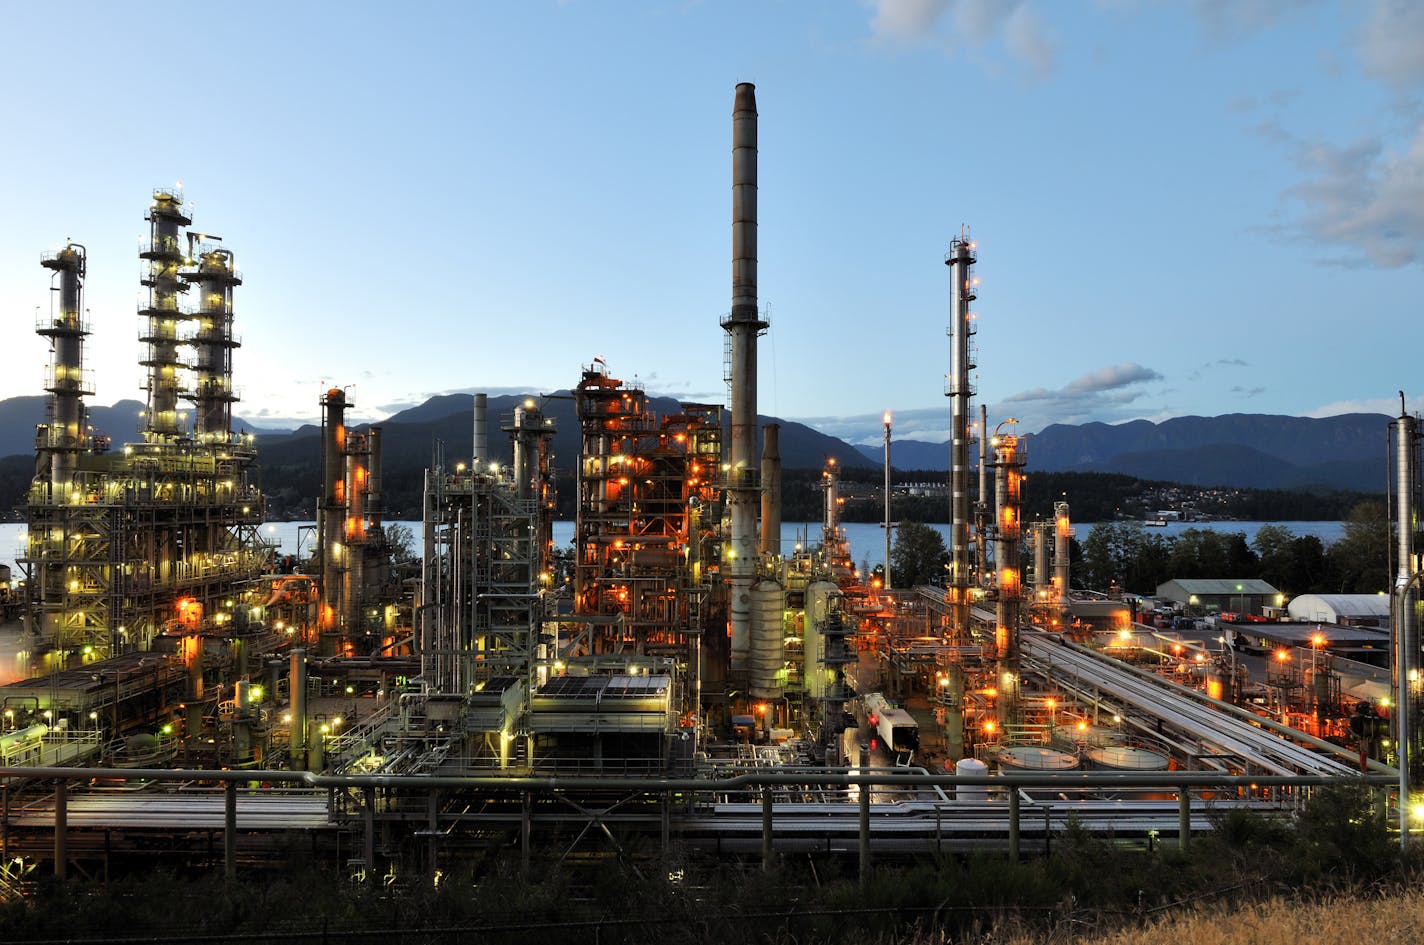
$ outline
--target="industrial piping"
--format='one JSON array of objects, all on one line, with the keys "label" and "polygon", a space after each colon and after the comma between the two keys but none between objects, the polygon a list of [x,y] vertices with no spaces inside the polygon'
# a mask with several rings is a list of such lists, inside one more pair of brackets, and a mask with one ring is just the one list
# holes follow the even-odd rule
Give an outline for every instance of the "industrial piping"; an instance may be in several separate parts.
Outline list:
[{"label": "industrial piping", "polygon": [[754,84],[742,83],[736,87],[733,117],[732,311],[722,323],[730,338],[731,451],[726,478],[730,525],[730,546],[726,552],[730,589],[731,671],[738,674],[746,671],[751,638],[752,610],[751,592],[758,550],[757,523],[761,491],[756,463],[757,381],[757,340],[770,324],[759,316],[757,297],[757,118]]}]

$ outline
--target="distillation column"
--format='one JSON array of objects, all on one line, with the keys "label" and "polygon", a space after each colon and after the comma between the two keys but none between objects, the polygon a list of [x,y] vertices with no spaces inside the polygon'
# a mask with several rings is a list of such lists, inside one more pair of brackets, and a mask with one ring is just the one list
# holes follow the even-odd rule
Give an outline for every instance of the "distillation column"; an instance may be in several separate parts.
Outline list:
[{"label": "distillation column", "polygon": [[950,573],[947,587],[951,608],[952,632],[961,636],[967,633],[969,620],[970,555],[969,522],[970,509],[969,496],[969,421],[970,401],[973,394],[969,376],[972,367],[970,341],[973,329],[969,304],[976,298],[971,267],[976,261],[972,243],[962,236],[953,240],[945,262],[951,271],[951,371],[946,395],[951,398],[951,441],[950,484],[951,498]]},{"label": "distillation column", "polygon": [[732,306],[722,325],[729,335],[730,361],[731,438],[727,480],[730,532],[727,567],[730,577],[731,670],[735,673],[746,672],[749,652],[752,620],[752,589],[758,549],[757,526],[761,490],[756,468],[757,378],[757,341],[769,326],[757,310],[757,117],[754,85],[743,82],[736,87],[733,118]]},{"label": "distillation column", "polygon": [[1391,424],[1394,456],[1395,542],[1396,574],[1393,607],[1394,627],[1395,739],[1399,753],[1400,823],[1406,839],[1410,811],[1414,809],[1413,794],[1424,773],[1424,722],[1421,718],[1421,658],[1419,620],[1419,579],[1417,506],[1420,498],[1420,434],[1416,418],[1410,417],[1402,406],[1401,415]]},{"label": "distillation column", "polygon": [[473,431],[472,463],[475,472],[484,472],[488,461],[488,398],[486,393],[475,393],[473,397]]},{"label": "distillation column", "polygon": [[892,534],[891,511],[892,490],[891,473],[891,451],[892,413],[887,411],[883,414],[884,434],[884,452],[883,517],[884,561],[882,570],[884,591],[892,590],[891,559],[891,538]]},{"label": "distillation column", "polygon": [[997,523],[995,555],[998,591],[996,606],[995,646],[998,674],[998,712],[1001,731],[1016,722],[1019,690],[1019,631],[1022,585],[1019,564],[1019,549],[1021,532],[1022,486],[1025,457],[1017,434],[995,435],[991,444],[997,451],[996,474]]},{"label": "distillation column", "polygon": [[[233,334],[233,289],[243,281],[235,269],[232,252],[219,247],[199,247],[196,270],[182,273],[183,278],[198,289],[197,333],[187,343],[194,347],[195,386],[188,396],[195,404],[194,436],[200,443],[228,443],[231,439],[232,404],[238,399],[232,384],[232,351],[241,345]],[[197,236],[189,234],[190,251]]]},{"label": "distillation column", "polygon": [[182,365],[178,353],[179,338],[178,323],[186,317],[180,310],[179,296],[187,287],[180,282],[179,269],[186,259],[179,238],[180,228],[192,222],[182,208],[182,198],[174,190],[158,189],[146,218],[150,224],[150,238],[139,254],[147,263],[147,270],[141,281],[149,290],[148,302],[139,310],[146,321],[140,340],[147,345],[147,352],[141,364],[148,369],[147,384],[148,395],[143,430],[145,442],[170,442],[182,433],[177,408],[180,391],[179,372]]},{"label": "distillation column", "polygon": [[70,242],[63,250],[42,257],[42,265],[58,275],[58,311],[38,321],[36,333],[48,339],[52,349],[51,364],[45,385],[48,395],[47,424],[36,432],[37,476],[44,475],[47,466],[52,489],[51,502],[66,502],[69,496],[59,493],[69,482],[77,466],[77,455],[89,449],[83,396],[94,394],[83,370],[84,339],[89,333],[82,306],[82,293],[87,264],[84,246]]},{"label": "distillation column", "polygon": [[780,424],[768,423],[763,425],[763,442],[761,464],[762,479],[760,553],[764,556],[777,557],[781,556],[781,516],[782,494],[781,458],[779,450],[779,436]]},{"label": "distillation column", "polygon": [[1054,575],[1053,582],[1055,587],[1057,602],[1061,607],[1067,609],[1069,597],[1070,560],[1070,540],[1075,534],[1071,524],[1069,505],[1065,500],[1054,503],[1054,519],[1055,539],[1053,559],[1054,567]]},{"label": "distillation column", "polygon": [[346,445],[345,411],[348,406],[343,389],[333,388],[328,390],[321,400],[323,411],[322,436],[322,492],[318,514],[318,547],[321,566],[321,610],[319,624],[322,630],[345,629],[336,625],[335,616],[344,598],[345,569],[344,524],[346,509],[345,449]]}]

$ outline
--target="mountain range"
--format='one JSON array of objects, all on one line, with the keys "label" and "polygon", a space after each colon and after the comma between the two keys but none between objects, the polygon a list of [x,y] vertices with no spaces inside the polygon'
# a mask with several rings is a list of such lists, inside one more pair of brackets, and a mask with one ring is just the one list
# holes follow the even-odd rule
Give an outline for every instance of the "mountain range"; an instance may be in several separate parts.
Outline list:
[{"label": "mountain range", "polygon": [[[1318,419],[1258,414],[1232,414],[1216,417],[1179,417],[1157,423],[1141,420],[1120,424],[1055,424],[1025,438],[1029,469],[1056,472],[1108,472],[1191,485],[1265,489],[1355,490],[1380,494],[1387,487],[1387,429],[1391,418],[1381,414],[1348,414]],[[436,439],[442,441],[449,456],[469,456],[472,434],[472,394],[449,394],[435,397],[382,421],[385,475],[416,473],[430,464]],[[830,456],[849,468],[879,468],[882,454],[880,445],[856,447],[797,422],[762,416],[760,422],[781,422],[780,446],[785,469],[816,469]],[[317,461],[319,428],[310,424],[293,431],[262,430],[235,419],[233,427],[256,432],[263,468],[295,470]],[[44,418],[46,397],[26,396],[0,400],[0,456],[33,455],[34,426]],[[543,399],[543,410],[555,423],[553,450],[557,466],[570,467],[579,450],[579,432],[571,394],[566,391]],[[110,406],[89,406],[92,425],[120,443],[136,437],[142,404],[129,399]],[[900,439],[892,444],[892,460],[897,469],[948,470],[949,444]],[[490,447],[497,459],[509,460],[508,438],[498,431],[527,396],[506,395],[489,397]],[[675,398],[649,396],[649,408],[662,415],[680,411]]]},{"label": "mountain range", "polygon": [[[1219,486],[1261,489],[1336,489],[1378,493],[1385,492],[1388,472],[1387,439],[1391,418],[1382,414],[1346,414],[1319,419],[1259,414],[1231,414],[1215,417],[1186,416],[1159,422],[1140,420],[1119,424],[1054,425],[1024,437],[1029,469],[1056,472],[1107,472],[1206,487]],[[892,443],[892,463],[898,468],[948,470],[949,444],[903,440]],[[882,455],[880,446],[861,446],[862,453],[874,461]]]}]

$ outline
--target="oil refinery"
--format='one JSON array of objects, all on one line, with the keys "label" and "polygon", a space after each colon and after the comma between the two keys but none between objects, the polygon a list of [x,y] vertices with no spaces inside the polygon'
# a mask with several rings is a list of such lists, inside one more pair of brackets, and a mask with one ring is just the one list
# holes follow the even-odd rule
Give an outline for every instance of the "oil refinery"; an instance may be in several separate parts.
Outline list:
[{"label": "oil refinery", "polygon": [[[253,869],[279,840],[299,833],[317,857],[361,875],[430,874],[497,848],[617,851],[629,835],[711,856],[771,860],[797,850],[842,854],[864,872],[873,859],[985,848],[1035,853],[1070,821],[1128,843],[1189,842],[1215,811],[1237,807],[1287,815],[1315,785],[1360,778],[1386,793],[1408,842],[1420,753],[1417,528],[1420,470],[1417,421],[1400,416],[1393,446],[1397,577],[1392,668],[1371,673],[1315,643],[1281,644],[1278,662],[1217,644],[1218,628],[1149,626],[1117,598],[1070,587],[1070,501],[1056,501],[1052,519],[1025,521],[1027,440],[975,402],[977,246],[963,229],[948,245],[949,563],[941,586],[893,587],[856,572],[842,524],[839,469],[826,464],[819,541],[783,547],[779,427],[758,427],[758,342],[771,328],[757,290],[757,104],[752,84],[736,86],[732,120],[732,301],[723,328],[728,404],[689,402],[664,415],[599,357],[580,367],[572,391],[578,426],[572,552],[554,547],[553,422],[536,398],[497,418],[476,394],[466,442],[434,445],[424,477],[419,573],[403,580],[393,566],[382,495],[382,429],[350,427],[346,389],[313,391],[322,413],[313,553],[301,559],[266,542],[255,437],[234,428],[238,270],[232,249],[193,230],[190,209],[176,188],[153,192],[142,249],[141,360],[148,396],[136,439],[118,446],[88,424],[84,286],[89,249],[75,242],[41,260],[52,281],[51,309],[35,326],[50,347],[46,416],[37,429],[20,610],[29,677],[0,687],[0,860],[54,873],[120,869],[158,851],[182,863]],[[1346,684],[1394,728],[1353,725]],[[496,461],[491,435],[508,437],[513,461]],[[887,496],[891,417],[885,416]]]}]

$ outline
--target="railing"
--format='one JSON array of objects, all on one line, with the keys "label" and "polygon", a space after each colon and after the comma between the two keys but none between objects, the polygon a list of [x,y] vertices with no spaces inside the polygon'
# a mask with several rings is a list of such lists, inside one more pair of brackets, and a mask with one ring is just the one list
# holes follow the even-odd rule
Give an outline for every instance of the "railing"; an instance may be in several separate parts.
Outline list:
[{"label": "railing", "polygon": [[[519,830],[524,854],[530,850],[530,804],[584,790],[626,794],[620,805],[630,826],[669,822],[675,805],[681,812],[680,842],[701,841],[716,850],[760,849],[769,866],[776,849],[802,849],[808,836],[818,849],[832,829],[846,841],[856,837],[862,879],[869,876],[872,848],[905,849],[907,840],[931,850],[941,849],[946,830],[960,828],[956,840],[964,848],[1003,844],[1012,858],[1019,857],[1022,837],[1041,825],[1044,848],[1054,832],[1075,821],[1122,839],[1127,832],[1151,845],[1160,835],[1173,836],[1184,849],[1195,833],[1209,829],[1212,810],[1241,805],[1284,811],[1313,787],[1357,783],[1381,790],[1397,783],[1392,774],[1350,776],[1241,776],[1209,772],[1131,772],[1013,773],[994,776],[928,774],[924,769],[750,770],[722,779],[597,776],[320,775],[293,771],[23,767],[4,766],[0,778],[56,781],[53,811],[20,811],[39,818],[32,826],[54,830],[55,875],[65,876],[70,788],[96,779],[124,784],[134,780],[220,785],[224,798],[223,830],[226,874],[236,873],[239,785],[257,783],[328,790],[327,815],[359,816],[367,850],[374,852],[378,815],[382,810],[427,809],[414,802],[454,792],[487,792],[490,803],[480,821],[488,825],[506,824]],[[1087,795],[1146,790],[1176,798],[1142,803],[1141,811],[1129,818],[1116,799],[1085,807]],[[90,827],[118,826],[124,822],[124,811],[116,806],[104,818],[88,817]],[[266,829],[301,829],[293,814],[266,821]],[[1036,801],[1034,789],[1069,796],[1069,800]],[[956,800],[943,801],[945,788],[956,790]],[[835,790],[843,792],[844,802],[828,801]],[[1275,790],[1275,801],[1253,801]],[[588,815],[599,823],[607,810]]]}]

